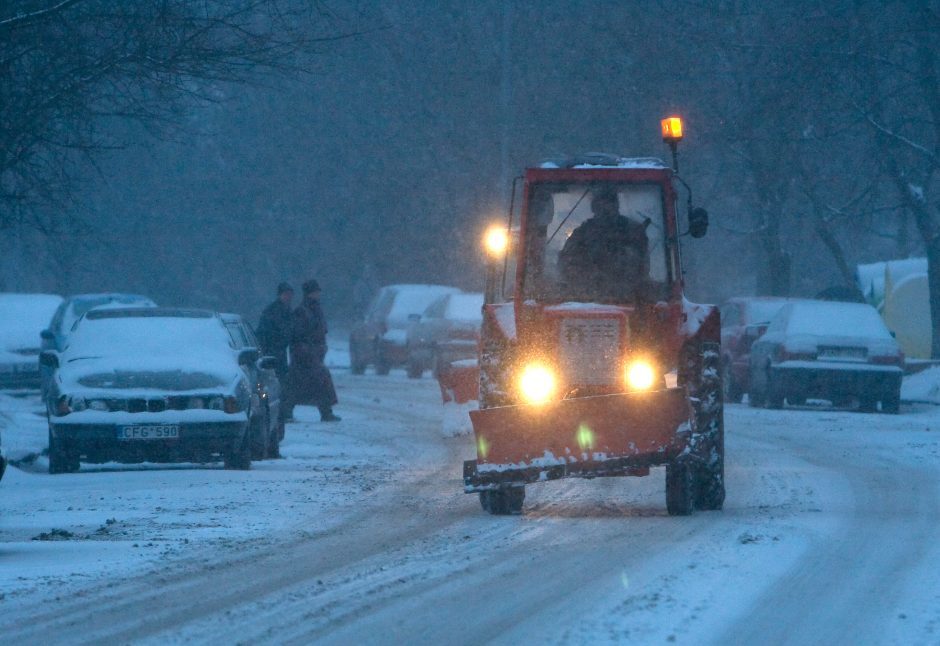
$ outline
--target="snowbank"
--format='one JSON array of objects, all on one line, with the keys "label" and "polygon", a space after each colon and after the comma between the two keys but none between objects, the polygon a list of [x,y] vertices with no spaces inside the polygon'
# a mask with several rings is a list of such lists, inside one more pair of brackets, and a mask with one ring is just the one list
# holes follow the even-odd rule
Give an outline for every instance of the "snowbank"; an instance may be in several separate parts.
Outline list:
[{"label": "snowbank", "polygon": [[914,402],[934,403],[940,405],[940,367],[934,367],[904,378],[901,390],[901,397],[903,401]]}]

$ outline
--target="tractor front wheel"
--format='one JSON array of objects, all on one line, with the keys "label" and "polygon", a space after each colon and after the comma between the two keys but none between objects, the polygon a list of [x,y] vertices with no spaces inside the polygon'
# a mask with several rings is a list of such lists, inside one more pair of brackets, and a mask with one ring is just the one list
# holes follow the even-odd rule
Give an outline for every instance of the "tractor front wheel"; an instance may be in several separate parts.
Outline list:
[{"label": "tractor front wheel", "polygon": [[666,465],[666,502],[668,514],[672,516],[686,516],[691,514],[693,510],[692,474],[688,463],[684,461],[677,461]]},{"label": "tractor front wheel", "polygon": [[515,486],[479,492],[482,509],[493,515],[510,515],[521,514],[525,497],[525,490],[524,486]]}]

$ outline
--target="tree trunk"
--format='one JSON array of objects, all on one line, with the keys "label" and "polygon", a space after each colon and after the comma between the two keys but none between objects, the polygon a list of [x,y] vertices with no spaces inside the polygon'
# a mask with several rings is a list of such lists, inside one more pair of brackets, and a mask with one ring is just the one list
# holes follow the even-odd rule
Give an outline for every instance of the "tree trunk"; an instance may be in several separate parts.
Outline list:
[{"label": "tree trunk", "polygon": [[932,242],[926,246],[926,252],[928,268],[928,281],[930,298],[931,330],[932,335],[931,344],[931,356],[935,359],[940,358],[940,239],[934,238]]}]

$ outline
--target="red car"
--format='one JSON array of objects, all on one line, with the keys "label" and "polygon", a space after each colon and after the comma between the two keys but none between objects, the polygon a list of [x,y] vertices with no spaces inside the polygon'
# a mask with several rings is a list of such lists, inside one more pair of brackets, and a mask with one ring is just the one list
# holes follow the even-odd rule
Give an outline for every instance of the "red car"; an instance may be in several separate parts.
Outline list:
[{"label": "red car", "polygon": [[783,306],[796,299],[778,297],[736,297],[728,300],[721,308],[721,341],[724,381],[724,401],[741,402],[742,396],[750,390],[749,357],[752,344],[763,335],[772,319]]}]

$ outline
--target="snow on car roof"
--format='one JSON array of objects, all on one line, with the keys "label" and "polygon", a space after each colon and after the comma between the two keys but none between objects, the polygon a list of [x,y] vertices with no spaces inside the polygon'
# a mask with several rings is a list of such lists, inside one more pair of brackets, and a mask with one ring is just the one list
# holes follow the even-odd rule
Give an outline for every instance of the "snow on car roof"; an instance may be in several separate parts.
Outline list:
[{"label": "snow on car roof", "polygon": [[47,294],[2,293],[0,297],[0,349],[13,350],[35,349],[41,347],[40,332],[48,326],[55,311],[63,300],[62,296]]},{"label": "snow on car roof", "polygon": [[855,303],[814,301],[799,301],[787,305],[780,315],[786,317],[786,332],[791,335],[801,335],[847,337],[863,337],[886,340],[892,340],[891,335],[877,311],[871,305]]},{"label": "snow on car roof", "polygon": [[449,295],[444,317],[449,320],[462,321],[482,321],[482,309],[484,297],[482,293],[462,293]]}]

